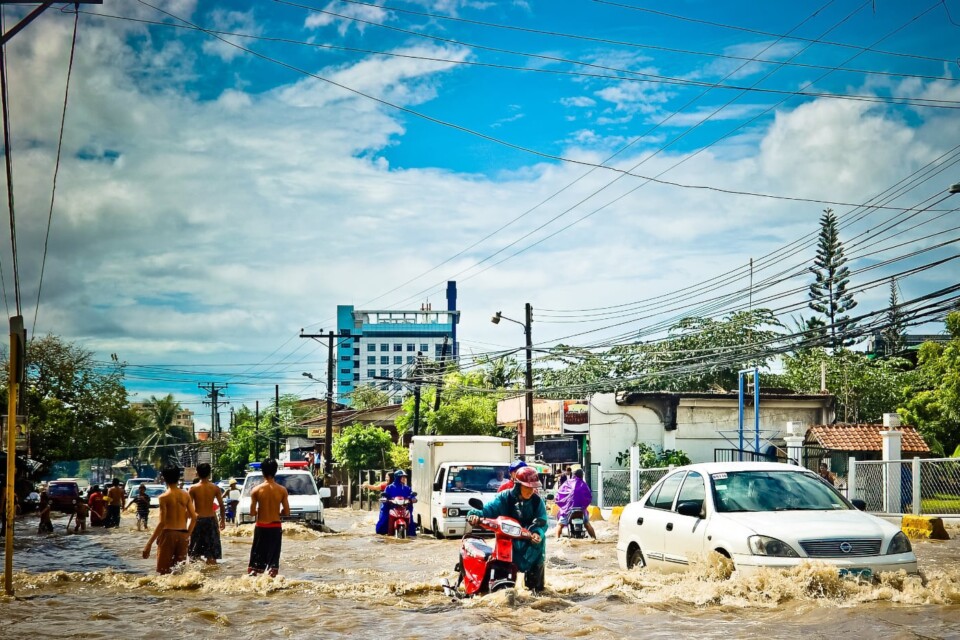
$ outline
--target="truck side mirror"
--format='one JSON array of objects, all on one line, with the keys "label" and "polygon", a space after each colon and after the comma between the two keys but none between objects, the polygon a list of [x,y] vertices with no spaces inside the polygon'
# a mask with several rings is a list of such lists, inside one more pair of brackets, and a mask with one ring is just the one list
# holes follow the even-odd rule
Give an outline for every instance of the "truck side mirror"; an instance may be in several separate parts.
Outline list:
[{"label": "truck side mirror", "polygon": [[442,483],[440,482],[435,482],[433,485],[433,491],[437,491],[438,492],[442,490]]},{"label": "truck side mirror", "polygon": [[473,497],[468,500],[468,504],[475,509],[479,509],[482,510],[484,506],[482,501],[477,498]]}]

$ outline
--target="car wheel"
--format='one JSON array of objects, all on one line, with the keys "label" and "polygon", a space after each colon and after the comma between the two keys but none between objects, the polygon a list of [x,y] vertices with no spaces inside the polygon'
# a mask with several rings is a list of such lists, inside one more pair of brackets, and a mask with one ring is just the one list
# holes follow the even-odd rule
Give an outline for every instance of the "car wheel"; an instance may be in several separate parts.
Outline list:
[{"label": "car wheel", "polygon": [[444,539],[444,535],[439,527],[436,518],[433,521],[433,532],[435,537],[440,540]]},{"label": "car wheel", "polygon": [[627,552],[627,565],[628,569],[639,568],[645,567],[645,561],[643,557],[641,549],[636,544],[630,546]]}]

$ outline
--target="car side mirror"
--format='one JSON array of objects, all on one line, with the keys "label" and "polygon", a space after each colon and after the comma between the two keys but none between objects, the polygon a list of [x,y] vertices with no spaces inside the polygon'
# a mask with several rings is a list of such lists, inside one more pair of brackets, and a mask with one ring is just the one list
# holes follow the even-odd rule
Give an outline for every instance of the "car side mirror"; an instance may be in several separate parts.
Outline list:
[{"label": "car side mirror", "polygon": [[484,506],[482,501],[477,498],[473,497],[468,500],[468,504],[475,509],[483,509]]},{"label": "car side mirror", "polygon": [[697,501],[684,501],[678,503],[676,510],[680,515],[699,518],[703,517],[702,510],[703,512],[703,504]]},{"label": "car side mirror", "polygon": [[435,482],[433,485],[433,491],[437,491],[438,492],[442,490],[442,483],[440,482]]},{"label": "car side mirror", "polygon": [[860,499],[853,499],[851,502],[855,508],[862,511],[866,511],[866,504],[864,500]]}]

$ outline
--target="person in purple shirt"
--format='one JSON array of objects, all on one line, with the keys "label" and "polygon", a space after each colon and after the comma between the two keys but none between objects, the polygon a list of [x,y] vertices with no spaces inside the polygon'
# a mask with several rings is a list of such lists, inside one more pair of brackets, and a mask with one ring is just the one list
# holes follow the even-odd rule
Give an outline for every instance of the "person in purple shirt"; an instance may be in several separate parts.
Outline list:
[{"label": "person in purple shirt", "polygon": [[563,529],[569,522],[570,514],[573,509],[578,508],[583,510],[584,525],[591,538],[596,539],[595,531],[589,521],[589,515],[587,509],[592,500],[592,494],[590,488],[583,479],[583,469],[579,468],[574,472],[573,476],[561,485],[555,497],[555,504],[559,507],[557,533],[558,540],[562,535]]}]

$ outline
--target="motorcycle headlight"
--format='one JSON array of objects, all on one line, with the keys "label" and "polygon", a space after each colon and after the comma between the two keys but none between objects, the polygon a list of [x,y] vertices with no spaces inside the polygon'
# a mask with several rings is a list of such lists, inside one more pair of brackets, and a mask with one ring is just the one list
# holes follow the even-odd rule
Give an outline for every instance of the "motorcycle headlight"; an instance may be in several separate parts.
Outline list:
[{"label": "motorcycle headlight", "polygon": [[500,528],[503,533],[509,536],[517,537],[521,536],[522,528],[518,525],[510,523],[501,523]]},{"label": "motorcycle headlight", "polygon": [[755,535],[748,538],[748,545],[752,554],[762,556],[785,557],[799,557],[797,553],[793,550],[791,546],[778,539],[766,536]]},{"label": "motorcycle headlight", "polygon": [[902,531],[896,533],[892,539],[888,547],[887,552],[888,555],[907,553],[912,551],[912,546],[906,535]]}]

